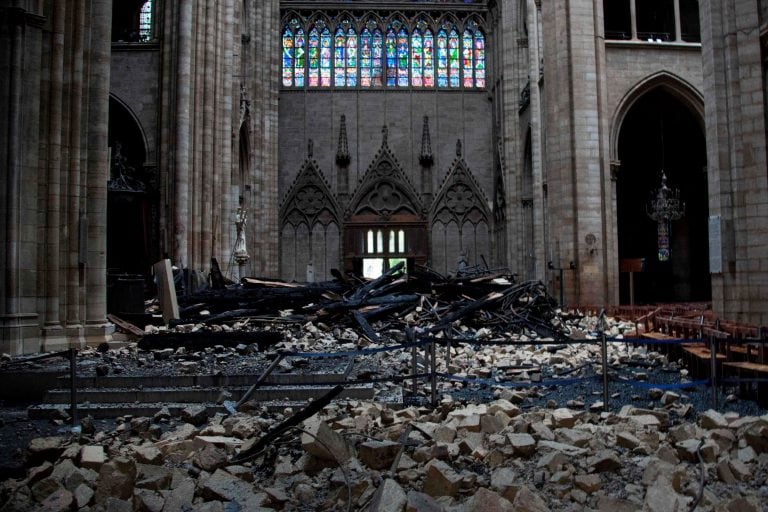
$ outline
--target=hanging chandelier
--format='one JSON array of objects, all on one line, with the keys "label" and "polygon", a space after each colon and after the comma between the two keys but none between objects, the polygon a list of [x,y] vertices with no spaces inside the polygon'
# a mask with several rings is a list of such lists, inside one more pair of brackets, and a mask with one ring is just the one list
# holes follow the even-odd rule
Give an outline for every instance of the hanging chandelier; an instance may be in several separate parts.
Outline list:
[{"label": "hanging chandelier", "polygon": [[667,179],[666,174],[662,170],[661,181],[661,186],[656,190],[651,192],[651,196],[646,206],[646,214],[657,223],[658,261],[668,261],[670,257],[670,240],[671,222],[678,220],[684,216],[685,212],[685,203],[681,200],[679,189],[670,189],[667,184]]}]

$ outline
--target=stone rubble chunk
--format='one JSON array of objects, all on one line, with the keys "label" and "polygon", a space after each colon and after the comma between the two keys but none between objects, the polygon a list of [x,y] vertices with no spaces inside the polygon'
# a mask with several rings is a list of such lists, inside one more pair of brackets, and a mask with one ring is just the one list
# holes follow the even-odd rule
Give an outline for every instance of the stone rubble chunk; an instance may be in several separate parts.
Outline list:
[{"label": "stone rubble chunk", "polygon": [[301,438],[301,442],[305,451],[318,458],[327,461],[337,461],[340,463],[346,462],[352,455],[351,451],[344,437],[333,430],[323,421],[316,418],[312,418],[304,422],[304,429],[309,433],[302,433]]},{"label": "stone rubble chunk", "polygon": [[549,512],[549,508],[543,498],[536,493],[532,491],[527,487],[523,485],[518,492],[513,502],[513,510],[516,512]]},{"label": "stone rubble chunk", "polygon": [[400,451],[401,445],[398,443],[390,441],[368,441],[357,445],[357,454],[360,462],[372,469],[382,470],[383,469],[389,469],[395,458]]},{"label": "stone rubble chunk", "polygon": [[408,503],[408,498],[402,487],[394,479],[385,479],[377,491],[378,499],[374,499],[374,505],[368,509],[372,512],[401,512]]},{"label": "stone rubble chunk", "polygon": [[521,484],[517,481],[518,475],[512,468],[505,467],[495,469],[491,477],[491,489],[497,491],[501,496],[510,501],[514,501],[514,499],[521,486]]},{"label": "stone rubble chunk", "polygon": [[574,483],[577,487],[583,491],[588,494],[593,494],[599,490],[602,486],[602,482],[600,476],[596,474],[587,474],[585,475],[576,475],[574,478]]},{"label": "stone rubble chunk", "polygon": [[594,456],[590,457],[587,462],[589,467],[595,472],[605,472],[617,470],[621,468],[622,464],[616,453],[612,450],[607,449],[605,450],[601,450],[595,453]]},{"label": "stone rubble chunk", "polygon": [[204,424],[208,418],[208,412],[206,406],[194,405],[184,409],[179,413],[182,420],[195,426],[198,427]]},{"label": "stone rubble chunk", "polygon": [[649,512],[687,512],[689,503],[692,499],[677,493],[667,479],[663,478],[658,478],[655,483],[646,490],[643,506],[643,510]]},{"label": "stone rubble chunk", "polygon": [[133,507],[135,512],[162,512],[165,504],[164,498],[155,492],[147,489],[138,489],[134,492],[133,501]]},{"label": "stone rubble chunk", "polygon": [[422,491],[427,494],[434,497],[443,496],[455,496],[458,492],[461,486],[462,476],[457,473],[449,465],[442,461],[438,460],[431,460],[425,467],[425,477]]},{"label": "stone rubble chunk", "polygon": [[101,467],[106,461],[106,454],[102,445],[86,445],[81,448],[79,458],[81,467],[91,469],[95,471],[99,471]]},{"label": "stone rubble chunk", "polygon": [[74,496],[70,491],[63,488],[59,488],[48,496],[46,499],[42,501],[38,510],[46,512],[62,512],[70,510],[75,502]]},{"label": "stone rubble chunk", "polygon": [[117,457],[107,462],[101,466],[97,483],[95,501],[99,504],[105,503],[108,498],[111,497],[121,500],[128,500],[132,497],[135,479],[137,474],[137,469],[135,461],[122,457]]},{"label": "stone rubble chunk", "polygon": [[579,447],[585,447],[592,439],[592,435],[587,432],[580,430],[568,428],[560,428],[555,431],[556,440],[562,443]]},{"label": "stone rubble chunk", "polygon": [[59,457],[64,450],[65,441],[63,437],[54,436],[42,437],[32,439],[28,446],[29,460],[36,464],[44,461],[54,462]]},{"label": "stone rubble chunk", "polygon": [[267,495],[262,492],[255,492],[253,485],[233,476],[222,469],[218,469],[200,484],[200,493],[205,499],[235,502],[240,506],[242,510],[253,510],[266,504],[268,500]]},{"label": "stone rubble chunk", "polygon": [[513,448],[514,454],[526,457],[530,456],[536,451],[536,440],[529,434],[521,433],[519,434],[511,433],[506,435],[511,447]]},{"label": "stone rubble chunk", "polygon": [[407,495],[407,501],[405,511],[408,512],[442,512],[444,509],[434,498],[424,493],[416,491],[409,491]]},{"label": "stone rubble chunk", "polygon": [[74,489],[73,494],[76,508],[80,509],[84,507],[90,503],[95,493],[93,489],[87,485],[83,483],[81,483]]},{"label": "stone rubble chunk", "polygon": [[632,450],[640,446],[642,443],[636,436],[629,432],[621,431],[616,434],[617,445],[627,449]]},{"label": "stone rubble chunk", "polygon": [[519,509],[513,507],[512,503],[497,493],[481,486],[463,505],[463,512],[512,512]]},{"label": "stone rubble chunk", "polygon": [[213,472],[218,468],[226,465],[228,459],[225,451],[212,444],[208,444],[196,454],[193,460],[194,465],[206,471]]},{"label": "stone rubble chunk", "polygon": [[723,415],[715,410],[709,409],[700,415],[700,419],[701,427],[708,430],[722,428],[727,428],[729,424]]},{"label": "stone rubble chunk", "polygon": [[577,414],[573,411],[566,408],[559,408],[552,411],[552,421],[555,427],[562,428],[570,428],[576,425],[577,418]]},{"label": "stone rubble chunk", "polygon": [[147,464],[158,465],[163,463],[163,454],[157,447],[150,445],[142,446],[134,447],[134,457],[138,463]]},{"label": "stone rubble chunk", "polygon": [[743,437],[746,442],[757,454],[768,453],[768,422],[764,422],[762,421],[752,425],[744,431]]}]

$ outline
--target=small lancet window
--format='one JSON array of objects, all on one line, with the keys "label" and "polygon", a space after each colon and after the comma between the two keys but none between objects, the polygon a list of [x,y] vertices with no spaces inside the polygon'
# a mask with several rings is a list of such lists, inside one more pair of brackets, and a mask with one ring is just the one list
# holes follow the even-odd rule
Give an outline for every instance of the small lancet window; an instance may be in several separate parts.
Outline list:
[{"label": "small lancet window", "polygon": [[147,0],[141,7],[139,15],[139,42],[150,42],[153,38],[153,0]]}]

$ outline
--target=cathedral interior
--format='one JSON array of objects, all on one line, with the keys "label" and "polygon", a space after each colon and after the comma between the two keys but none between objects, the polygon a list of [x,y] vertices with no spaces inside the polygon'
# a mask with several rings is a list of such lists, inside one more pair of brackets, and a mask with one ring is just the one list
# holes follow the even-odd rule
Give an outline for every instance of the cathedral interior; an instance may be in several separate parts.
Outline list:
[{"label": "cathedral interior", "polygon": [[213,257],[232,281],[248,275],[299,282],[331,280],[333,269],[373,279],[402,261],[409,270],[420,264],[449,275],[461,265],[480,266],[544,283],[552,295],[571,305],[710,303],[717,317],[757,325],[768,324],[768,167],[766,163],[768,51],[768,3],[764,0],[260,0],[56,0],[0,0],[0,236],[1,242],[0,353],[20,354],[105,341],[115,328],[107,319],[130,283],[140,302],[155,294],[152,264],[168,257],[176,267],[208,273]]}]

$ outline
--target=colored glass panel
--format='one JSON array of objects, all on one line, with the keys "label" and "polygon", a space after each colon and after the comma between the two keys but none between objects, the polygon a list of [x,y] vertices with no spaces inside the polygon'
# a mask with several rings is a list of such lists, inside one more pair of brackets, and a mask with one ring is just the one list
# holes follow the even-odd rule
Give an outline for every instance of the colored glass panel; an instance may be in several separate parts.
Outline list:
[{"label": "colored glass panel", "polygon": [[316,27],[309,32],[308,49],[309,47],[308,56],[308,79],[310,87],[317,87],[319,84],[320,53],[319,46],[319,33]]},{"label": "colored glass panel", "polygon": [[305,85],[305,54],[306,50],[305,45],[306,44],[304,31],[299,28],[296,32],[294,48],[295,53],[294,72],[295,86],[302,87]]},{"label": "colored glass panel", "polygon": [[437,80],[438,87],[448,87],[448,58],[447,35],[446,30],[442,29],[438,32],[437,39]]},{"label": "colored glass panel", "polygon": [[383,38],[380,30],[376,29],[373,36],[373,52],[372,75],[372,86],[383,86]]},{"label": "colored glass panel", "polygon": [[455,88],[459,87],[460,83],[459,40],[459,36],[457,31],[453,28],[448,37],[448,60],[449,84],[451,88]]},{"label": "colored glass panel", "polygon": [[365,28],[361,33],[360,40],[360,54],[359,58],[360,64],[360,85],[363,87],[370,87],[372,84],[372,74],[373,52],[373,38],[369,29]]},{"label": "colored glass panel", "polygon": [[434,39],[431,31],[427,28],[423,40],[423,82],[425,87],[434,87],[435,84],[434,79],[435,73],[434,50]]},{"label": "colored glass panel", "polygon": [[423,40],[420,32],[417,28],[411,36],[411,85],[415,87],[421,87],[423,84],[422,70],[423,62],[423,46],[422,48]]},{"label": "colored glass panel", "polygon": [[320,39],[320,85],[323,87],[327,87],[331,85],[331,75],[332,53],[331,44],[332,40],[330,32],[328,28],[325,28],[322,33]]},{"label": "colored glass panel", "polygon": [[294,44],[293,31],[287,26],[286,26],[283,33],[283,39],[282,44],[283,48],[282,57],[282,82],[283,86],[289,87],[293,85],[293,80]]},{"label": "colored glass panel", "polygon": [[142,42],[150,42],[153,36],[153,1],[150,0],[145,1],[140,10],[139,21],[139,40]]},{"label": "colored glass panel", "polygon": [[408,33],[405,28],[401,28],[397,37],[397,85],[401,87],[407,87],[408,85],[409,72],[408,68],[409,54],[409,38]]},{"label": "colored glass panel", "polygon": [[394,30],[390,28],[387,32],[386,39],[386,86],[395,86],[397,82],[397,44]]},{"label": "colored glass panel", "polygon": [[471,33],[468,29],[464,31],[462,38],[462,59],[463,81],[463,86],[466,88],[470,88],[474,86],[473,73],[473,38]]},{"label": "colored glass panel", "polygon": [[357,35],[353,28],[349,28],[347,32],[346,45],[347,84],[347,86],[353,87],[357,85],[357,74],[358,52],[358,46]]},{"label": "colored glass panel", "polygon": [[334,85],[337,87],[342,87],[346,85],[345,52],[345,35],[343,30],[340,28],[335,32],[334,45]]},{"label": "colored glass panel", "polygon": [[475,87],[485,87],[485,42],[483,34],[480,30],[476,30],[474,36],[475,67]]}]

